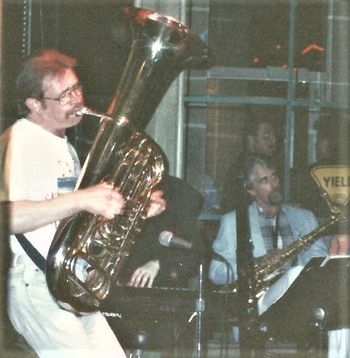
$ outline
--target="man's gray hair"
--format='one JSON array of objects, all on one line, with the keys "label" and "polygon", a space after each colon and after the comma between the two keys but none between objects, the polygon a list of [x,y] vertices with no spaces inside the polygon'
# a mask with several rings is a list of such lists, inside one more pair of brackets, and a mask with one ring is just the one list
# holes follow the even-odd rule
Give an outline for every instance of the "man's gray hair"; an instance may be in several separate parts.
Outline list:
[{"label": "man's gray hair", "polygon": [[260,157],[248,157],[245,163],[244,181],[244,185],[247,190],[252,189],[253,183],[255,179],[255,174],[254,174],[256,167],[260,167],[273,170],[276,168],[276,165],[270,160],[266,158]]}]

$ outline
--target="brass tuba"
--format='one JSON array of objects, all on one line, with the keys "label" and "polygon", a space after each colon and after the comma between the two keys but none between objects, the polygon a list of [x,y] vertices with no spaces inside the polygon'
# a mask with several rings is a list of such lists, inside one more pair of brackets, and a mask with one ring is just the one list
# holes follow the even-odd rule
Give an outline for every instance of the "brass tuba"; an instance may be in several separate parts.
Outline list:
[{"label": "brass tuba", "polygon": [[[164,171],[164,155],[159,146],[142,131],[151,118],[160,101],[172,82],[183,69],[190,68],[208,68],[209,58],[207,49],[198,37],[184,25],[170,18],[146,9],[126,7],[125,13],[133,32],[133,38],[130,55],[116,92],[106,115],[96,115],[101,117],[100,127],[95,140],[84,164],[79,181],[79,188],[85,188],[104,181],[118,187],[126,202],[124,213],[106,222],[102,217],[85,212],[77,213],[61,222],[50,248],[47,260],[46,276],[49,290],[63,308],[76,312],[84,313],[98,310],[101,303],[108,295],[112,286],[118,281],[118,274],[137,240],[145,218],[152,190],[162,179]],[[95,113],[83,108],[81,112],[90,115]]]}]

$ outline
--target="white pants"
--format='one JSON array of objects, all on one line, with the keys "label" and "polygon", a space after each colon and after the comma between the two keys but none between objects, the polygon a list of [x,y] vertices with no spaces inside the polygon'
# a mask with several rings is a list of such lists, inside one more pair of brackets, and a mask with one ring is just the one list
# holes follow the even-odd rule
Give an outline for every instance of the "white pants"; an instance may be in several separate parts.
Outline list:
[{"label": "white pants", "polygon": [[8,284],[8,311],[10,319],[14,327],[27,341],[40,357],[62,357],[66,358],[77,357],[103,357],[126,358],[125,353],[103,315],[99,312],[79,317],[59,307],[51,295],[47,287],[45,276],[32,262],[22,262],[10,269]]}]

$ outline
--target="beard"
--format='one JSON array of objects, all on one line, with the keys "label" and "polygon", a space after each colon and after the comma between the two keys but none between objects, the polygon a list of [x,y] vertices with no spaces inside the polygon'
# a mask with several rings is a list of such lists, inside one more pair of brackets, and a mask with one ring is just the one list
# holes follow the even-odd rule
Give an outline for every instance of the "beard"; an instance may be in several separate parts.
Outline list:
[{"label": "beard", "polygon": [[281,204],[283,200],[283,196],[280,190],[275,190],[270,194],[268,198],[271,205],[279,205]]}]

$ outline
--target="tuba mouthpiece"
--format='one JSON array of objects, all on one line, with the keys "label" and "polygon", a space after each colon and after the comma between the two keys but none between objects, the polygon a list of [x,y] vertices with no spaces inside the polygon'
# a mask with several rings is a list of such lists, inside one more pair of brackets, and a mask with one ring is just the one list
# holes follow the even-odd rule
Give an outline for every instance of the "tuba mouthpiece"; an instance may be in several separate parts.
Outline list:
[{"label": "tuba mouthpiece", "polygon": [[96,112],[91,109],[87,107],[81,107],[76,113],[77,116],[84,115],[89,115],[97,117],[103,119],[113,120],[113,118],[108,116],[105,114],[100,113]]}]

